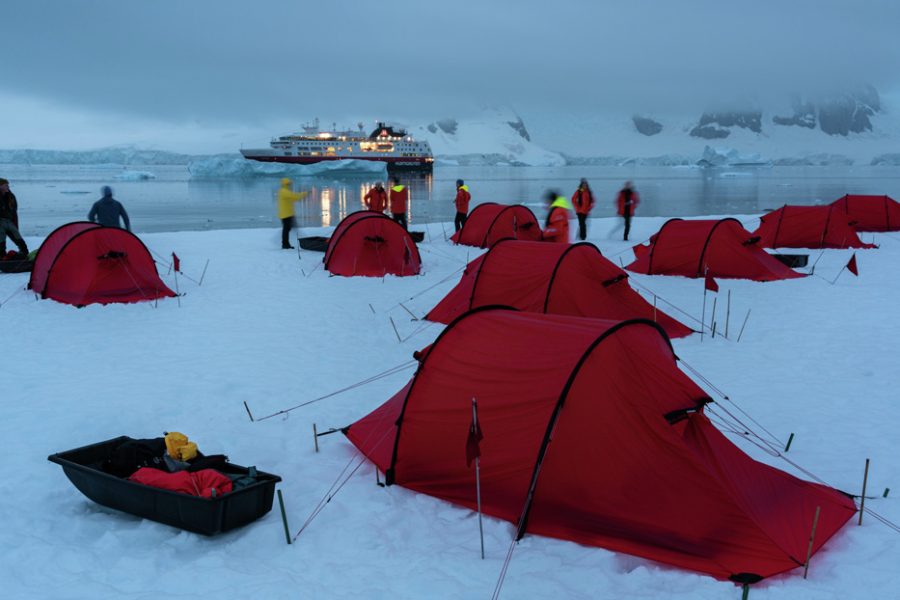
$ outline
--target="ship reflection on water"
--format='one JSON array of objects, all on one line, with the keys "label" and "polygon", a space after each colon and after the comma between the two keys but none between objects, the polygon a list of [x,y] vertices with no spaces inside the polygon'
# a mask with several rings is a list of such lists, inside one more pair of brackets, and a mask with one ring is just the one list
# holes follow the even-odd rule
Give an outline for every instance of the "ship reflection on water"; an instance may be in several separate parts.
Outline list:
[{"label": "ship reflection on water", "polygon": [[[295,181],[295,189],[308,191],[310,195],[297,204],[297,222],[300,227],[334,226],[351,213],[365,209],[364,195],[380,180],[387,190],[391,185],[389,177],[360,180],[324,182],[316,181],[310,184],[308,180],[299,179]],[[446,196],[446,206],[441,203],[437,205],[433,202],[433,175],[429,173],[402,173],[400,177],[401,183],[410,189],[410,198],[407,210],[407,217],[410,223],[452,219],[455,189],[451,187],[441,193],[441,197]]]}]

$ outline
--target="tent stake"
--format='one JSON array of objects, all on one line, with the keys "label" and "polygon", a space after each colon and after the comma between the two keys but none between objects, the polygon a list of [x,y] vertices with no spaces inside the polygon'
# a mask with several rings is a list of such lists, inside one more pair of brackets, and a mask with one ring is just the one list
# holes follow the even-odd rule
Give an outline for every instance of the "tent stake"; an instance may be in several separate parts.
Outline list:
[{"label": "tent stake", "polygon": [[374,308],[370,302],[368,305],[373,314],[376,314],[376,312]]},{"label": "tent stake", "polygon": [[319,449],[317,440],[318,436],[316,424],[314,423],[313,422],[312,429],[313,427],[314,439],[314,444],[315,452],[318,453]]},{"label": "tent stake", "polygon": [[867,483],[867,479],[869,467],[870,459],[867,458],[865,463],[864,478],[860,506],[859,515],[858,526],[862,525],[864,510],[864,506]]},{"label": "tent stake", "polygon": [[281,513],[284,529],[286,541],[288,545],[291,545],[292,543],[289,532],[289,528],[281,489],[278,489],[277,492]]},{"label": "tent stake", "polygon": [[653,296],[653,318],[654,322],[657,322],[657,297],[654,293]]},{"label": "tent stake", "polygon": [[883,498],[887,498],[889,494],[890,490],[890,488],[885,488],[885,489],[883,493]]},{"label": "tent stake", "polygon": [[702,344],[703,341],[705,326],[705,311],[707,291],[705,285],[704,281],[704,287],[702,308],[701,319],[701,329],[700,331],[701,335],[700,340]]},{"label": "tent stake", "polygon": [[812,528],[809,542],[806,562],[804,568],[804,574],[803,576],[806,580],[808,571],[810,560],[814,542],[814,538],[816,530],[817,522],[819,518],[820,512],[820,506],[817,506],[816,509]]},{"label": "tent stake", "polygon": [[254,418],[246,401],[243,401],[244,406],[249,417],[252,423],[253,421],[254,423]]},{"label": "tent stake", "polygon": [[409,313],[412,318],[413,321],[417,321],[420,319],[401,302],[398,304],[408,313]]},{"label": "tent stake", "polygon": [[401,337],[393,320],[390,316],[389,319],[399,343],[403,343]]},{"label": "tent stake", "polygon": [[176,290],[176,298],[179,309],[181,307],[180,298],[180,293],[178,283],[178,276],[177,278],[178,270],[174,271],[174,278]]},{"label": "tent stake", "polygon": [[716,324],[715,319],[717,303],[717,297],[714,297],[714,300],[712,310],[711,320],[712,328],[711,337],[715,339],[715,332]]},{"label": "tent stake", "polygon": [[751,309],[748,309],[748,311],[738,335],[737,342],[739,342],[741,338],[748,319],[751,311]]},{"label": "tent stake", "polygon": [[377,466],[375,469],[376,478],[376,482],[377,486],[381,487],[385,487],[385,484],[380,481],[380,477],[379,472]]},{"label": "tent stake", "polygon": [[726,322],[724,336],[727,340],[729,331],[730,311],[730,306],[731,292],[730,288],[727,292],[727,299],[726,318]]},{"label": "tent stake", "polygon": [[749,585],[748,583],[744,583],[742,587],[742,600],[748,600],[749,594]]},{"label": "tent stake", "polygon": [[791,432],[788,440],[786,445],[784,449],[784,452],[788,452],[790,448],[792,441],[794,438],[794,434],[795,433]]}]

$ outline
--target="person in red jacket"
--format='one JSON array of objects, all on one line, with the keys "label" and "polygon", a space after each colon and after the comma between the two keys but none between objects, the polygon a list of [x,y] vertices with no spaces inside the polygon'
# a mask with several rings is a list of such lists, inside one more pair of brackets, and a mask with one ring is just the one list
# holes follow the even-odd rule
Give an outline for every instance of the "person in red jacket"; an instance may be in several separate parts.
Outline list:
[{"label": "person in red jacket", "polygon": [[372,188],[365,194],[364,201],[367,210],[383,213],[387,205],[387,194],[381,182],[377,182],[373,188]]},{"label": "person in red jacket", "polygon": [[572,203],[574,206],[579,225],[579,239],[583,241],[586,239],[586,219],[594,205],[594,197],[586,179],[581,179],[578,187],[572,197]]},{"label": "person in red jacket", "polygon": [[548,205],[549,209],[543,233],[543,237],[544,241],[569,244],[569,220],[572,207],[568,200],[564,197],[560,195],[554,190],[549,190],[546,194],[545,199]]},{"label": "person in red jacket", "polygon": [[400,178],[394,175],[391,179],[393,183],[389,193],[391,217],[405,229],[407,229],[407,221],[406,214],[409,195],[408,187],[400,184]]},{"label": "person in red jacket", "polygon": [[[627,241],[630,230],[631,220],[635,210],[640,201],[638,193],[634,189],[631,181],[626,181],[617,198],[617,211],[619,215],[623,217],[624,233],[624,241]],[[619,229],[618,224],[613,230],[610,235],[614,233]]]},{"label": "person in red jacket", "polygon": [[460,230],[466,222],[471,196],[467,187],[462,179],[458,179],[456,182],[457,193],[455,198],[456,214],[454,223],[456,232]]}]

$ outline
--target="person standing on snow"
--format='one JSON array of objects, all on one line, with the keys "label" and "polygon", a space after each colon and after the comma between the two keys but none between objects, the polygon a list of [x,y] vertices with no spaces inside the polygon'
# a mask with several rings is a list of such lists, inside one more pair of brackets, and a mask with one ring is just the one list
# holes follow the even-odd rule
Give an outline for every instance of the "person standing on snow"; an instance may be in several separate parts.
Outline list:
[{"label": "person standing on snow", "polygon": [[396,175],[391,178],[393,185],[390,190],[390,210],[392,218],[406,230],[408,228],[406,214],[409,195],[409,191],[407,187],[400,184],[400,179]]},{"label": "person standing on snow", "polygon": [[569,242],[569,225],[570,211],[572,207],[567,199],[559,194],[556,190],[548,190],[545,196],[549,209],[543,232],[543,241],[568,244]]},{"label": "person standing on snow", "polygon": [[0,177],[0,261],[6,256],[6,239],[8,235],[17,246],[21,254],[26,255],[29,253],[27,246],[18,229],[17,200],[15,196],[9,189],[9,181]]},{"label": "person standing on snow", "polygon": [[384,189],[383,184],[379,181],[365,194],[364,201],[367,210],[383,213],[387,205],[387,194]]},{"label": "person standing on snow", "polygon": [[108,186],[101,187],[102,198],[94,203],[88,214],[88,220],[99,224],[105,227],[110,227],[121,228],[120,221],[124,224],[124,229],[130,231],[130,221],[126,211],[121,203],[113,198],[113,190]]},{"label": "person standing on snow", "polygon": [[454,222],[455,231],[460,231],[466,221],[469,208],[469,203],[471,199],[471,195],[467,187],[462,179],[458,179],[456,182],[457,193],[454,201],[456,208],[456,214]]},{"label": "person standing on snow", "polygon": [[295,209],[294,204],[308,195],[308,192],[294,192],[291,188],[292,180],[288,178],[283,178],[277,196],[278,216],[282,223],[282,249],[294,249],[289,240],[290,232],[296,226],[295,218]]},{"label": "person standing on snow", "polygon": [[583,241],[586,239],[586,219],[595,204],[593,194],[586,180],[582,178],[578,187],[572,197],[572,202],[574,206],[579,225],[579,239]]},{"label": "person standing on snow", "polygon": [[[640,201],[640,197],[634,188],[631,181],[626,181],[617,198],[617,211],[619,215],[623,217],[624,233],[624,241],[628,241],[628,236],[630,231],[631,221],[634,212]],[[617,225],[610,234],[611,237],[618,230],[619,226]]]}]

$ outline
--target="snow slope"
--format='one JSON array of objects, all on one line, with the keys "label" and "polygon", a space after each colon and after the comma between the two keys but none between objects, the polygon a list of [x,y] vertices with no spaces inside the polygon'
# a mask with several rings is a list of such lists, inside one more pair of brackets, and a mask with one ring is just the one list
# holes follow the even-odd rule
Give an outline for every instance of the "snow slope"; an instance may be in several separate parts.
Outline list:
[{"label": "snow slope", "polygon": [[[398,487],[378,488],[373,470],[340,434],[320,438],[321,452],[314,453],[310,429],[346,426],[382,403],[413,375],[410,369],[264,421],[250,422],[243,406],[245,400],[257,418],[310,401],[409,361],[412,352],[431,342],[443,327],[412,321],[399,302],[421,316],[456,283],[462,266],[479,251],[447,244],[437,223],[424,228],[428,234],[421,248],[425,273],[418,278],[333,278],[321,269],[321,253],[280,251],[276,229],[145,234],[141,237],[160,258],[176,250],[186,273],[197,280],[208,257],[211,261],[202,286],[179,277],[180,301],[76,309],[22,292],[27,275],[0,275],[0,312],[7,352],[3,365],[3,438],[8,452],[0,478],[0,574],[4,598],[361,598],[488,598],[493,591],[514,531],[510,523],[485,519],[485,560],[480,559],[476,514]],[[858,252],[859,278],[845,272],[830,286],[851,253],[831,250],[821,254],[814,278],[770,283],[719,280],[717,320],[722,331],[727,292],[731,290],[730,339],[693,336],[673,342],[678,356],[732,398],[727,402],[707,383],[697,380],[717,401],[717,413],[745,411],[782,442],[796,434],[788,457],[837,488],[859,494],[865,458],[871,458],[867,507],[899,523],[900,458],[896,435],[900,414],[896,399],[898,263],[900,235],[874,235],[881,249]],[[342,486],[291,546],[286,545],[277,508],[256,523],[214,538],[198,536],[97,506],[82,496],[46,455],[123,434],[148,438],[174,429],[186,433],[207,453],[226,452],[233,461],[281,475],[291,532],[296,533],[335,483]],[[501,598],[665,598],[717,600],[741,597],[734,585],[626,555],[530,535],[516,545]],[[798,570],[755,585],[749,597],[758,600],[893,598],[900,534],[867,515],[862,527],[848,525],[813,558],[808,579]],[[632,275],[632,282],[653,290],[669,313],[687,319],[665,301],[699,317],[703,283],[682,278]],[[588,236],[614,261],[631,260],[630,244],[606,239],[614,220],[592,219]],[[803,476],[786,462],[729,432],[751,456]],[[651,236],[665,219],[635,218],[634,242]],[[174,277],[160,266],[162,276],[174,288]],[[751,310],[740,343],[736,333]],[[885,487],[896,490],[886,500],[880,497]],[[389,317],[405,341],[398,342]]]}]

